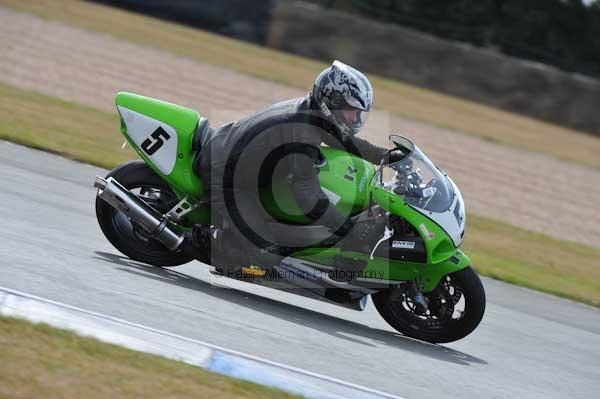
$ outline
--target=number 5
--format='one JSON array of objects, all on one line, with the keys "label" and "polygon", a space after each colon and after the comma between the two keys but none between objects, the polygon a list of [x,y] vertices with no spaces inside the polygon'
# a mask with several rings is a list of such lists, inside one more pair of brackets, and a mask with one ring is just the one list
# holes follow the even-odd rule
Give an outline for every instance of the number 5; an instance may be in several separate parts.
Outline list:
[{"label": "number 5", "polygon": [[141,147],[150,157],[155,153],[161,148],[164,143],[164,141],[168,141],[170,138],[169,134],[161,127],[159,127],[151,134],[152,135],[143,142],[142,141]]}]

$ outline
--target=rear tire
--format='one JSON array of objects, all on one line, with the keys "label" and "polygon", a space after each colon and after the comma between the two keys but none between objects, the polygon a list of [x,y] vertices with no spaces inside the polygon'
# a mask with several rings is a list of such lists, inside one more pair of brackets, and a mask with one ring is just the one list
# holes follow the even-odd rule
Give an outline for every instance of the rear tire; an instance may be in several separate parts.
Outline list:
[{"label": "rear tire", "polygon": [[[145,237],[143,232],[136,226],[121,212],[117,210],[100,198],[96,196],[96,216],[101,229],[105,236],[115,248],[133,260],[160,267],[178,266],[189,262],[194,259],[180,250],[171,251],[158,241],[152,238]],[[106,177],[112,177],[129,190],[140,189],[150,193],[154,196],[149,202],[154,208],[163,213],[167,211],[178,202],[177,197],[165,181],[157,175],[142,161],[137,160],[126,163],[110,171]]]},{"label": "rear tire", "polygon": [[[377,310],[387,323],[404,335],[421,340],[433,343],[446,343],[455,341],[463,338],[469,334],[478,326],[484,315],[486,302],[485,293],[481,280],[471,267],[468,267],[444,277],[433,292],[425,294],[428,300],[431,314],[425,315],[416,313],[410,306],[410,299],[400,295],[398,291],[392,290],[381,291],[373,295],[373,301]],[[464,309],[460,314],[457,309],[459,304],[464,305]],[[454,318],[456,313],[461,317]]]}]

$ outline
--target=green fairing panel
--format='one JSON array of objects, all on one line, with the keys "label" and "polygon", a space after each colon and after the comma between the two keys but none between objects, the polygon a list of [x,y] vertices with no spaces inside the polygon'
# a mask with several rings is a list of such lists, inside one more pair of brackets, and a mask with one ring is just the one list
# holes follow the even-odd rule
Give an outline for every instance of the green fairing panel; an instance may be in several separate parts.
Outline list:
[{"label": "green fairing panel", "polygon": [[427,254],[427,262],[431,264],[435,264],[443,261],[449,258],[455,253],[456,249],[452,240],[442,228],[430,219],[410,206],[406,204],[402,198],[395,194],[377,187],[372,188],[375,201],[383,208],[392,214],[400,216],[414,226],[424,242]]},{"label": "green fairing panel", "polygon": [[455,247],[451,239],[443,229],[431,220],[405,203],[403,199],[395,194],[372,186],[373,197],[376,203],[391,213],[402,217],[416,228],[425,245],[427,256],[427,263],[421,263],[405,262],[380,258],[371,259],[367,254],[342,251],[338,248],[311,248],[296,252],[293,256],[328,265],[333,265],[335,257],[341,256],[353,260],[362,260],[367,263],[362,273],[363,277],[381,280],[399,281],[416,280],[421,281],[423,292],[430,292],[435,288],[443,276],[462,269],[470,265],[470,259],[461,251]]},{"label": "green fairing panel", "polygon": [[[321,152],[326,160],[325,164],[320,167],[319,179],[322,189],[339,211],[346,215],[356,214],[367,208],[369,201],[369,184],[375,172],[375,168],[369,162],[340,150],[325,147],[321,147]],[[308,219],[304,216],[297,204],[293,194],[291,184],[286,178],[275,180],[271,189],[262,190],[261,199],[263,204],[270,214],[280,220],[290,221],[296,223],[309,223]]]},{"label": "green fairing panel", "polygon": [[[169,184],[180,199],[187,195],[199,200],[202,196],[203,190],[201,180],[194,174],[192,166],[195,154],[192,148],[192,141],[196,128],[203,118],[198,112],[178,105],[135,94],[122,92],[117,95],[116,100],[117,108],[121,117],[121,131],[129,143],[143,160],[160,176]],[[200,209],[191,213],[187,218],[195,222],[205,221],[209,214],[207,209]]]}]

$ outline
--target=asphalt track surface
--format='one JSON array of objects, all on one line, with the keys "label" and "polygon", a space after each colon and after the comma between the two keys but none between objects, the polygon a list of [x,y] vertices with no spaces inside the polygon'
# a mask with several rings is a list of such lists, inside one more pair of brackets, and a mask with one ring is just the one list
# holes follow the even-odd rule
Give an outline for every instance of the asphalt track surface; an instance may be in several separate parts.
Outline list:
[{"label": "asphalt track surface", "polygon": [[487,313],[480,327],[470,336],[458,342],[442,346],[432,345],[402,337],[385,324],[371,304],[362,313],[266,288],[211,276],[207,267],[197,262],[182,266],[171,271],[149,267],[122,257],[104,238],[95,220],[93,179],[97,174],[104,175],[107,171],[49,154],[0,141],[0,286],[10,288],[225,347],[408,398],[568,398],[592,398],[600,391],[600,310],[484,278],[488,299]]}]

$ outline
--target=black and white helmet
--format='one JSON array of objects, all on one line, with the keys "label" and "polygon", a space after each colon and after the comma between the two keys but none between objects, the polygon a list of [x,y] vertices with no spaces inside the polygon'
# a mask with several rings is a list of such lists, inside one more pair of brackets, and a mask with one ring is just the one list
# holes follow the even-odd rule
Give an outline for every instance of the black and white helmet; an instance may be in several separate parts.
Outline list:
[{"label": "black and white helmet", "polygon": [[373,98],[373,90],[371,84],[365,75],[356,69],[336,60],[331,66],[320,73],[316,79],[312,93],[313,99],[324,117],[336,126],[342,140],[346,140],[355,135],[360,131],[372,106]]}]

